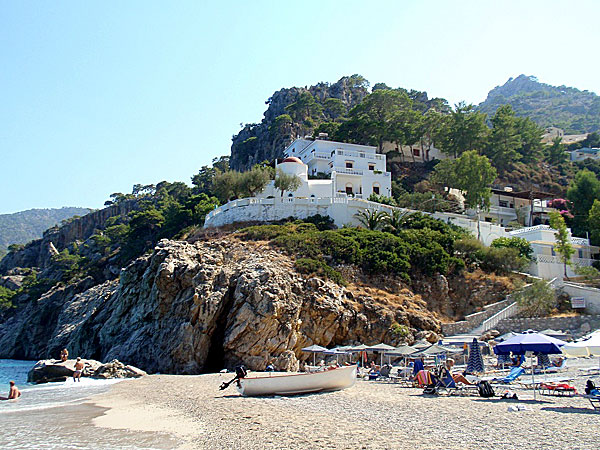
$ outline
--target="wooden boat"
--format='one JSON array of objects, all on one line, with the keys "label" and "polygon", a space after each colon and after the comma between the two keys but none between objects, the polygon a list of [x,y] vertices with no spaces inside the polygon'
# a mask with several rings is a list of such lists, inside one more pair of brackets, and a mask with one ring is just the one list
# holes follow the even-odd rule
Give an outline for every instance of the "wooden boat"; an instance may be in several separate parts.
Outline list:
[{"label": "wooden boat", "polygon": [[238,390],[243,396],[249,396],[289,395],[340,390],[353,386],[356,381],[357,371],[357,365],[328,369],[319,372],[315,372],[292,374],[280,374],[274,373],[269,376],[240,378],[236,383]]}]

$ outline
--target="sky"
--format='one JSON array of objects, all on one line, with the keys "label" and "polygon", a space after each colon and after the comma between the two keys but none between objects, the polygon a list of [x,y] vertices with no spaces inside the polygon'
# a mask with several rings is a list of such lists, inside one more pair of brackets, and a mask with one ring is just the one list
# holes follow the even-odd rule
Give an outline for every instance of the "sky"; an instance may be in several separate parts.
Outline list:
[{"label": "sky", "polygon": [[238,1],[221,2],[185,1],[75,1],[45,2],[0,0],[0,214],[35,208],[74,206],[100,208],[113,192],[130,192],[134,183],[148,184],[163,181],[190,181],[190,177],[215,157],[230,153],[231,137],[240,130],[240,124],[260,122],[271,93],[285,87],[312,85],[322,81],[333,83],[345,75],[361,74],[373,84],[383,81],[390,86],[427,91],[430,97],[444,97],[452,104],[463,101],[476,104],[484,100],[489,90],[520,74],[537,76],[540,82],[574,87],[600,93],[598,49],[600,30],[593,22],[600,14],[599,1],[428,1]]}]

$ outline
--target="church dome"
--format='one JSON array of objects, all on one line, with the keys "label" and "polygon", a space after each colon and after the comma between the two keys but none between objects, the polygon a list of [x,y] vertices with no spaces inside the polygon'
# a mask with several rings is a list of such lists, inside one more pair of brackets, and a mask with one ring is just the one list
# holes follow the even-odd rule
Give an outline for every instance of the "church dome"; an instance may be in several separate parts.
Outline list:
[{"label": "church dome", "polygon": [[295,157],[287,157],[280,162],[283,163],[287,163],[292,162],[297,163],[304,164],[299,158]]}]

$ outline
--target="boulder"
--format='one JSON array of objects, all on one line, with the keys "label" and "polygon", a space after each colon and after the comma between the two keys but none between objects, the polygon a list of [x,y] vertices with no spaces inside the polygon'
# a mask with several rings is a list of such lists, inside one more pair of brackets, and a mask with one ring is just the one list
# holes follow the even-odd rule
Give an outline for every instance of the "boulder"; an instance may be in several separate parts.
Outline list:
[{"label": "boulder", "polygon": [[144,371],[133,366],[126,365],[115,359],[107,363],[103,364],[94,371],[93,376],[95,378],[105,379],[120,378],[138,378],[147,375]]},{"label": "boulder", "polygon": [[[37,383],[55,382],[64,381],[68,378],[74,376],[76,360],[72,359],[63,362],[59,360],[50,359],[48,360],[42,360],[38,361],[28,374],[28,382]],[[82,360],[85,365],[81,376],[92,376],[103,363],[93,360]]]}]

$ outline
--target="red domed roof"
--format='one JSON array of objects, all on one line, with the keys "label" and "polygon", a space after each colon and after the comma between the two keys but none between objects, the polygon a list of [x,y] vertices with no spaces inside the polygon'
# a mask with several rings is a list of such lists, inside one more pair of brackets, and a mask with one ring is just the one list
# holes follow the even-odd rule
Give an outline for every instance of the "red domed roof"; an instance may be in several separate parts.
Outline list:
[{"label": "red domed roof", "polygon": [[287,157],[281,161],[281,163],[285,163],[292,162],[297,163],[304,164],[299,158],[295,157]]}]

